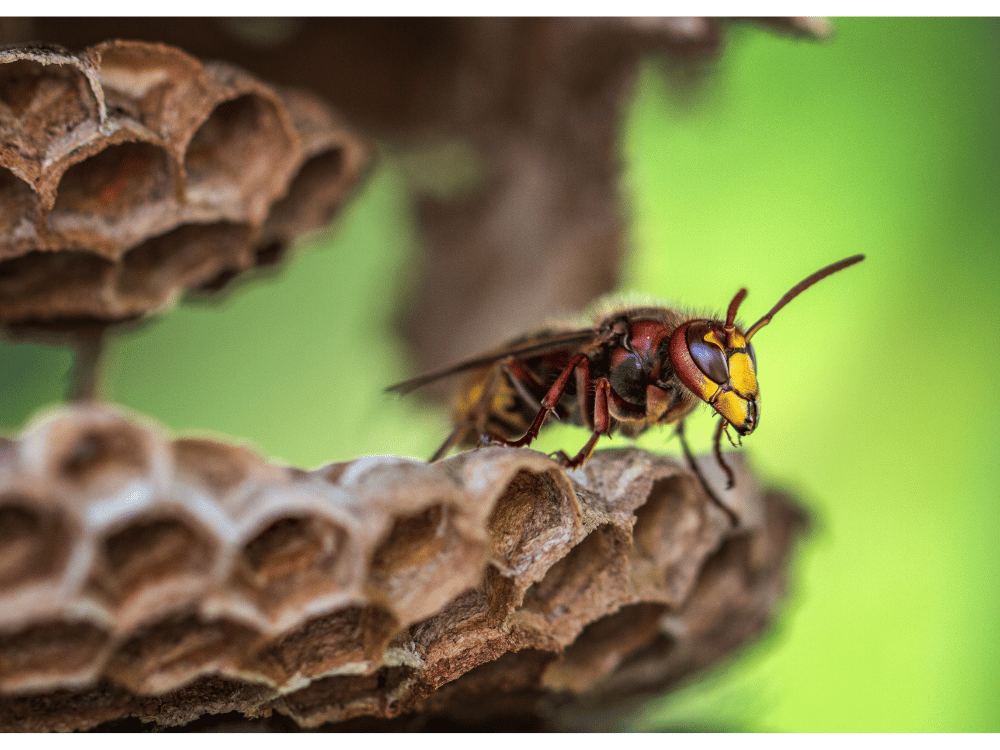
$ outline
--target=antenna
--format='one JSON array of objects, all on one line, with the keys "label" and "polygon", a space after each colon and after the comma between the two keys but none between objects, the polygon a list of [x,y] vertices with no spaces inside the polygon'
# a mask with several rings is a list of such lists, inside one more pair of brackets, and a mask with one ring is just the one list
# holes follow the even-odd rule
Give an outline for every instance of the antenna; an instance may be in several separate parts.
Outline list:
[{"label": "antenna", "polygon": [[[768,324],[776,313],[802,292],[824,278],[838,271],[864,260],[864,254],[858,254],[830,265],[814,273],[793,287],[759,320],[750,328],[745,337],[747,341],[761,328]],[[738,293],[730,305],[730,314],[734,313],[733,305],[738,304],[737,299],[742,299]],[[728,326],[730,318],[726,318]]]},{"label": "antenna", "polygon": [[733,330],[736,313],[742,301],[744,300],[748,293],[746,288],[742,288],[737,293],[732,300],[728,308],[726,317],[725,330],[729,331]]}]

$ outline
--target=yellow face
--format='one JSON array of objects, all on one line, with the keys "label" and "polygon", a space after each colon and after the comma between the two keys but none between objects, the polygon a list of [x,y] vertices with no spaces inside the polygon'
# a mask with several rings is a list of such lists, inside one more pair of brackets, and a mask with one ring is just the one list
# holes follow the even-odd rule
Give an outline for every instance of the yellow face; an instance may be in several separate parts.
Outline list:
[{"label": "yellow face", "polygon": [[755,370],[755,364],[750,355],[749,345],[741,333],[735,332],[732,336],[733,342],[726,347],[726,352],[728,356],[728,366],[731,384],[736,392],[748,398],[752,396],[759,396],[758,387]]},{"label": "yellow face", "polygon": [[760,396],[753,349],[743,333],[734,328],[726,330],[720,323],[699,319],[689,324],[678,338],[683,340],[672,341],[671,354],[677,374],[685,385],[703,400],[708,403],[742,435],[751,433],[759,422],[759,404]]},{"label": "yellow face", "polygon": [[690,391],[709,404],[743,435],[751,433],[759,423],[759,387],[757,382],[755,357],[750,339],[786,305],[805,290],[831,274],[862,261],[864,255],[855,255],[825,267],[807,277],[787,291],[776,304],[744,333],[736,327],[735,320],[740,305],[747,295],[747,288],[740,289],[729,304],[724,322],[718,320],[696,319],[678,326],[670,338],[669,357],[675,374]]}]

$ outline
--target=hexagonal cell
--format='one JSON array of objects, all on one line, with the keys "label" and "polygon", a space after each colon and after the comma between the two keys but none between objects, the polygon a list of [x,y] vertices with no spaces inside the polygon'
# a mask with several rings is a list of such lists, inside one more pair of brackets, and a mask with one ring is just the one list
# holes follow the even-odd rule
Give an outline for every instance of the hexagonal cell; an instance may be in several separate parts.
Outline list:
[{"label": "hexagonal cell", "polygon": [[0,103],[13,118],[19,118],[25,114],[39,93],[39,88],[45,84],[47,80],[45,66],[35,61],[19,60],[0,65]]},{"label": "hexagonal cell", "polygon": [[763,578],[759,580],[751,573],[750,559],[753,542],[750,535],[729,538],[705,560],[693,589],[680,609],[686,637],[694,641],[703,640],[721,652],[744,640],[765,625],[769,614],[768,608],[759,606],[760,597],[753,596],[754,587],[765,581],[773,585],[773,579]]},{"label": "hexagonal cell", "polygon": [[280,702],[302,727],[314,727],[329,721],[341,721],[358,716],[379,715],[390,717],[398,715],[404,708],[401,698],[414,678],[414,670],[401,666],[383,667],[372,674],[327,677],[316,681],[304,688],[283,697]]},{"label": "hexagonal cell", "polygon": [[67,169],[60,180],[56,200],[49,218],[53,231],[80,230],[81,217],[97,217],[100,223],[94,228],[106,231],[111,220],[128,221],[135,210],[144,205],[155,204],[174,197],[176,192],[175,181],[171,178],[168,154],[161,146],[140,142],[128,142],[110,146]]},{"label": "hexagonal cell", "polygon": [[321,595],[335,592],[349,583],[352,566],[344,558],[347,542],[347,530],[328,519],[305,514],[281,517],[272,521],[244,545],[235,563],[231,584],[249,596],[269,618],[277,618],[285,607],[304,603]]},{"label": "hexagonal cell", "polygon": [[372,558],[368,579],[371,594],[395,612],[403,623],[416,621],[433,613],[459,592],[476,584],[485,565],[486,549],[484,543],[464,538],[455,526],[453,518],[454,510],[443,504],[435,504],[416,514],[396,518],[389,533],[378,546]]},{"label": "hexagonal cell", "polygon": [[63,686],[67,683],[89,678],[96,674],[110,636],[94,624],[82,621],[51,621],[34,624],[17,632],[0,634],[0,689],[8,691],[35,690]]},{"label": "hexagonal cell", "polygon": [[105,673],[110,679],[138,693],[160,693],[174,689],[202,675],[236,670],[246,654],[261,637],[254,630],[242,624],[223,619],[206,620],[194,614],[177,614],[157,623],[144,627],[118,648],[110,659]]},{"label": "hexagonal cell", "polygon": [[[494,554],[500,555],[497,562],[507,567],[506,574],[529,575],[545,569],[553,560],[562,554],[580,528],[580,513],[571,506],[568,498],[551,473],[521,470],[510,481],[496,503],[487,523]],[[552,553],[545,560],[540,559],[539,553],[544,549],[551,549]]]},{"label": "hexagonal cell", "polygon": [[[190,600],[195,600],[203,587],[198,579],[205,579],[212,570],[215,542],[185,518],[155,518],[132,519],[128,525],[103,539],[99,546],[95,566],[87,585],[87,591],[117,607],[128,601],[141,589],[159,588],[173,584],[172,588],[190,588]],[[181,591],[173,591],[167,599],[174,605]]]},{"label": "hexagonal cell", "polygon": [[120,419],[111,421],[71,423],[59,426],[67,431],[49,442],[52,452],[50,468],[58,479],[92,496],[112,491],[128,481],[140,477],[146,478],[152,464],[148,436],[139,426]]},{"label": "hexagonal cell", "polygon": [[272,206],[263,229],[263,237],[286,237],[293,228],[322,227],[329,222],[343,198],[349,182],[344,179],[345,157],[343,148],[336,148],[319,153],[307,160],[294,177],[286,195]]},{"label": "hexagonal cell", "polygon": [[58,576],[64,568],[71,550],[71,537],[69,525],[61,515],[45,510],[40,510],[31,498],[14,494],[0,495],[0,592],[8,591],[39,580]]},{"label": "hexagonal cell", "polygon": [[443,709],[446,714],[467,725],[485,723],[499,718],[502,723],[497,725],[495,731],[512,731],[511,718],[523,712],[526,718],[531,714],[540,694],[539,686],[546,668],[557,656],[554,652],[530,648],[524,648],[517,651],[509,651],[490,661],[485,661],[452,681],[439,687],[437,691],[428,697],[421,707],[434,711]]},{"label": "hexagonal cell", "polygon": [[223,496],[243,482],[249,475],[252,467],[260,463],[260,457],[245,447],[228,445],[207,439],[186,438],[175,440],[172,445],[177,475],[181,479],[193,479],[218,497]]},{"label": "hexagonal cell", "polygon": [[168,140],[184,139],[190,135],[191,128],[196,127],[195,119],[208,96],[208,84],[201,63],[179,49],[160,44],[114,40],[98,45],[94,50],[100,57],[100,82],[105,91],[110,108],[123,107],[132,112],[148,127]]},{"label": "hexagonal cell", "polygon": [[199,285],[223,272],[237,273],[250,267],[254,259],[250,241],[251,230],[247,225],[227,222],[208,224],[189,224],[149,239],[125,254],[115,286],[115,291],[125,309],[144,310],[170,302],[187,288]]},{"label": "hexagonal cell", "polygon": [[4,124],[4,141],[15,153],[32,161],[60,156],[48,148],[55,135],[60,145],[73,144],[72,131],[84,121],[91,120],[97,112],[98,104],[86,78],[79,66],[72,64],[68,55],[61,64],[51,56],[43,54],[51,64],[44,65],[34,60],[23,59],[6,62],[0,66],[0,105],[9,115]]},{"label": "hexagonal cell", "polygon": [[[478,586],[465,590],[432,615],[412,625],[407,632],[412,644],[411,649],[428,662],[447,662],[450,667],[463,671],[462,664],[470,661],[470,653],[461,646],[477,645],[477,635],[487,628],[494,628],[504,632],[508,614],[514,607],[510,579],[502,578],[492,566],[487,566],[482,582]],[[443,678],[443,671],[438,674]]]},{"label": "hexagonal cell", "polygon": [[564,645],[572,641],[585,625],[615,610],[625,602],[630,594],[627,554],[630,542],[621,530],[611,525],[602,525],[589,534],[566,555],[551,566],[543,579],[531,586],[525,593],[522,606],[517,615],[529,628],[535,617],[541,617],[547,624],[544,631]]},{"label": "hexagonal cell", "polygon": [[635,510],[636,521],[633,528],[633,578],[643,597],[677,605],[685,599],[694,583],[702,561],[718,546],[720,539],[701,494],[697,479],[690,475],[680,474],[654,482],[646,502]]},{"label": "hexagonal cell", "polygon": [[[288,467],[268,463],[254,450],[244,445],[227,444],[207,439],[186,438],[175,440],[172,444],[175,482],[174,491],[188,493],[197,498],[209,495],[213,504],[224,511],[225,525],[236,521],[242,529],[240,539],[233,540],[238,544],[246,541],[246,535],[256,531],[246,525],[264,523],[260,504],[262,488],[276,487],[289,481],[294,471]],[[230,534],[228,530],[219,529],[220,533]],[[206,521],[216,525],[216,520],[208,521],[206,516]]]},{"label": "hexagonal cell", "polygon": [[659,643],[661,618],[668,608],[663,604],[638,603],[627,606],[588,625],[564,651],[559,658],[547,666],[541,680],[543,686],[552,690],[582,692],[612,672],[630,656],[654,643]]},{"label": "hexagonal cell", "polygon": [[20,256],[0,261],[0,318],[7,322],[22,323],[50,321],[54,319],[80,316],[90,314],[101,317],[107,307],[100,291],[109,286],[114,270],[112,262],[90,253],[65,251],[30,251]]},{"label": "hexagonal cell", "polygon": [[163,87],[178,84],[170,78],[172,74],[190,75],[198,71],[199,64],[194,59],[176,49],[162,45],[145,44],[129,41],[122,46],[98,45],[100,52],[99,80],[106,93],[112,91],[128,94],[131,99],[139,99],[152,94]]},{"label": "hexagonal cell", "polygon": [[222,270],[190,291],[188,299],[195,302],[201,301],[204,295],[212,295],[208,299],[219,300],[215,295],[224,289],[235,290],[240,284],[232,284],[237,279],[243,283],[252,283],[263,278],[267,278],[276,273],[276,269],[270,268],[283,261],[288,249],[284,242],[277,241],[253,249],[252,273],[241,275],[241,270],[237,268],[227,268]]},{"label": "hexagonal cell", "polygon": [[189,143],[184,162],[187,178],[187,201],[195,206],[202,203],[222,208],[228,206],[239,215],[261,213],[268,202],[286,189],[289,175],[276,174],[275,165],[281,163],[280,154],[286,151],[289,161],[293,154],[292,144],[281,136],[286,132],[275,104],[258,95],[246,94],[219,104],[194,135]]},{"label": "hexagonal cell", "polygon": [[277,685],[281,685],[292,679],[309,678],[339,670],[357,671],[380,663],[389,640],[400,630],[399,623],[391,613],[380,607],[355,605],[313,618],[260,651],[246,666],[248,670],[265,675]]}]

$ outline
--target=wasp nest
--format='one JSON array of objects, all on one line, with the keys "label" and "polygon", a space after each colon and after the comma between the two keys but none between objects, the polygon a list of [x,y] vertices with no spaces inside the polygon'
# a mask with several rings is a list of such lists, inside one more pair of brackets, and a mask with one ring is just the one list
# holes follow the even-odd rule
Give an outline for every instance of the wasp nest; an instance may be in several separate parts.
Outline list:
[{"label": "wasp nest", "polygon": [[244,71],[221,62],[202,63],[178,49],[155,43],[110,41],[75,55],[53,45],[0,48],[0,322],[54,327],[81,321],[113,322],[135,318],[172,302],[183,291],[201,287],[216,288],[243,270],[275,260],[293,236],[327,222],[360,176],[368,149],[325,104],[310,94],[267,86]]},{"label": "wasp nest", "polygon": [[569,472],[534,451],[497,448],[469,452],[434,465],[399,457],[369,457],[308,472],[268,463],[247,448],[203,439],[166,440],[157,428],[105,406],[83,405],[54,412],[0,449],[0,730],[81,729],[128,715],[179,726],[203,714],[237,710],[254,717],[278,711],[306,727],[358,717],[388,718],[410,713],[474,720],[495,711],[533,712],[560,702],[608,701],[663,687],[715,661],[761,631],[781,594],[790,546],[803,517],[779,494],[762,490],[740,464],[736,489],[724,496],[742,518],[736,530],[678,463],[637,450],[599,451],[584,468]]}]

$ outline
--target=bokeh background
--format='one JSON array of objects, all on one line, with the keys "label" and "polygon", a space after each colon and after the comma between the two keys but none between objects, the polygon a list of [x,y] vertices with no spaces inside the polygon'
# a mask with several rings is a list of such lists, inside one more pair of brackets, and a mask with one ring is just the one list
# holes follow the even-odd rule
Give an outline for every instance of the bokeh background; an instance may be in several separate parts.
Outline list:
[{"label": "bokeh background", "polygon": [[[795,564],[790,598],[772,633],[724,667],[643,708],[624,728],[800,731],[1000,731],[1000,473],[996,468],[1000,236],[1000,23],[996,19],[839,19],[833,39],[817,45],[735,28],[726,52],[697,92],[677,93],[673,78],[651,61],[642,71],[621,142],[633,231],[622,288],[721,313],[741,284],[750,289],[742,317],[752,323],[798,280],[827,263],[861,251],[867,261],[826,280],[789,305],[755,340],[763,398],[761,428],[743,444],[764,478],[799,495],[812,511],[814,527]],[[107,396],[182,433],[236,436],[274,458],[305,467],[377,452],[427,457],[447,432],[445,411],[417,399],[390,399],[383,387],[413,373],[393,324],[411,287],[420,249],[399,161],[386,150],[370,181],[332,230],[313,239],[277,277],[244,286],[218,303],[185,302],[158,321],[112,340],[104,373]],[[62,347],[3,342],[0,346],[0,427],[15,432],[37,411],[63,398],[72,356]],[[542,450],[576,446],[587,437],[579,428],[557,427],[538,443]],[[696,447],[708,448],[712,421],[702,413],[688,427]],[[642,437],[645,448],[678,453],[669,429]]]}]

